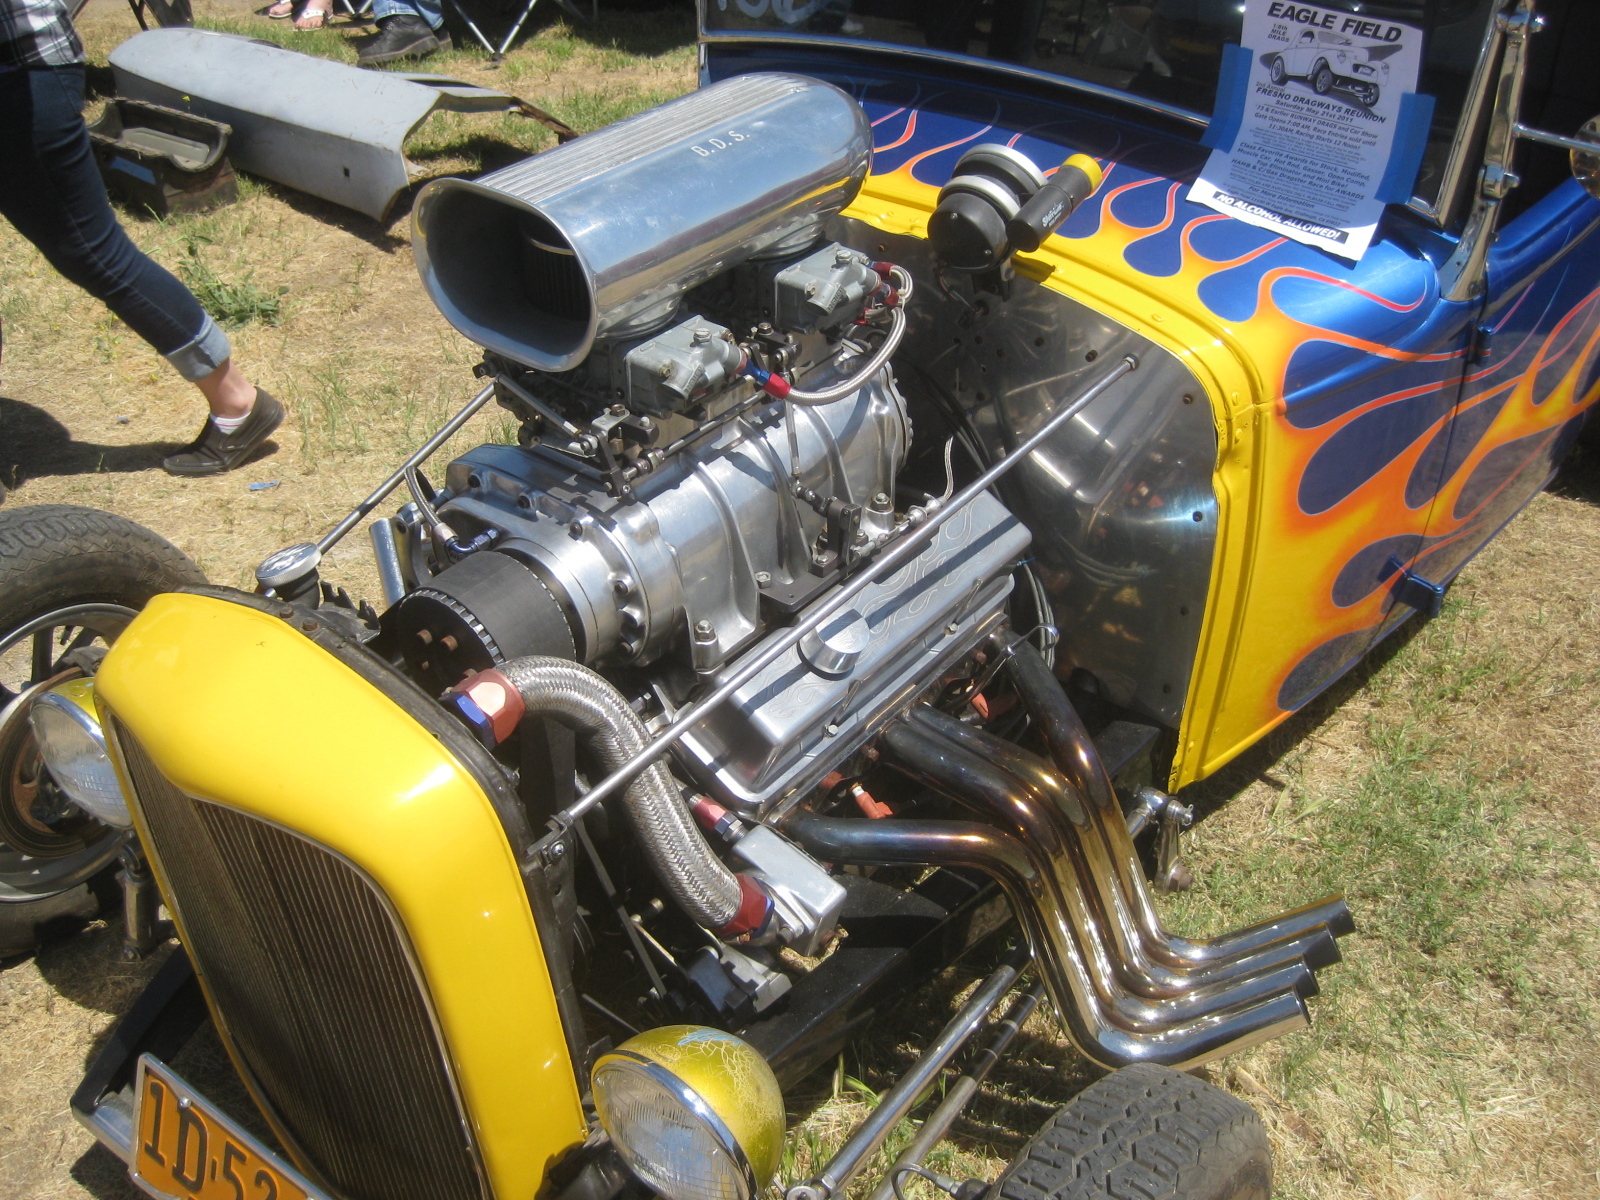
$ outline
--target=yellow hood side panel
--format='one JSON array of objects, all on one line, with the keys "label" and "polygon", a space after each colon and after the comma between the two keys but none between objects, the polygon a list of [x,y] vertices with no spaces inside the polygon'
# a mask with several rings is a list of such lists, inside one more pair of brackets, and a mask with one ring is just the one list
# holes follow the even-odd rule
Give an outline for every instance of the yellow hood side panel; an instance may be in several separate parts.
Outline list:
[{"label": "yellow hood side panel", "polygon": [[98,696],[134,733],[166,776],[184,791],[274,822],[330,848],[360,867],[387,895],[411,937],[495,1195],[506,1198],[532,1197],[552,1160],[585,1136],[585,1123],[546,962],[512,850],[484,790],[441,744],[381,692],[281,620],[241,605],[209,597],[173,594],[158,596],[120,637],[97,677]]}]

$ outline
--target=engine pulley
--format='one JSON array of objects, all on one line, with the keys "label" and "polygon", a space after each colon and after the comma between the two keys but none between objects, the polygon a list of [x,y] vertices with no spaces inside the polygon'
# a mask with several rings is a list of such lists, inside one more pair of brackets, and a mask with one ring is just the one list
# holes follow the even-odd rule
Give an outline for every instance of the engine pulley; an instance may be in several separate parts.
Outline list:
[{"label": "engine pulley", "polygon": [[487,550],[468,556],[414,590],[382,616],[385,630],[415,676],[439,693],[471,674],[524,655],[548,655],[571,659],[576,657],[573,635],[556,599],[533,572],[508,554]]}]

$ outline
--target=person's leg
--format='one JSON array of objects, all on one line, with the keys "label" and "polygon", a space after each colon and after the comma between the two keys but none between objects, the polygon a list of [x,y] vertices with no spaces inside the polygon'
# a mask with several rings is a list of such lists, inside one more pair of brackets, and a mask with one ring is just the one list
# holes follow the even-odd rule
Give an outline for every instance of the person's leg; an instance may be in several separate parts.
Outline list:
[{"label": "person's leg", "polygon": [[403,59],[420,58],[451,45],[449,35],[442,30],[442,0],[375,0],[374,11],[380,33],[362,45],[358,53],[358,66],[375,66]]},{"label": "person's leg", "polygon": [[374,17],[381,22],[385,17],[410,15],[422,18],[431,29],[438,30],[442,25],[442,0],[374,0]]},{"label": "person's leg", "polygon": [[232,437],[244,422],[253,425],[257,446],[281,418],[281,408],[272,400],[253,423],[247,421],[259,397],[264,397],[232,363],[229,340],[181,282],[138,250],[117,222],[98,171],[82,116],[83,70],[81,66],[0,72],[0,210],[64,276],[99,298],[202,392],[213,414],[223,423],[217,430]]}]

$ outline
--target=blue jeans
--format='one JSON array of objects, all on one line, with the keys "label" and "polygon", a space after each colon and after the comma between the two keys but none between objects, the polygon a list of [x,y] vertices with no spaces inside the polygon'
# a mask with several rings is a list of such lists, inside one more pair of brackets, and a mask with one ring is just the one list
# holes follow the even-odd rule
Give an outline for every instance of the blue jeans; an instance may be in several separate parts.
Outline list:
[{"label": "blue jeans", "polygon": [[433,30],[438,30],[442,24],[442,0],[374,0],[374,16],[379,19],[394,15],[413,15],[423,17]]},{"label": "blue jeans", "polygon": [[85,68],[76,66],[0,70],[0,211],[61,274],[99,299],[192,383],[208,376],[230,356],[229,340],[182,283],[136,247],[116,220],[95,161],[82,113]]}]

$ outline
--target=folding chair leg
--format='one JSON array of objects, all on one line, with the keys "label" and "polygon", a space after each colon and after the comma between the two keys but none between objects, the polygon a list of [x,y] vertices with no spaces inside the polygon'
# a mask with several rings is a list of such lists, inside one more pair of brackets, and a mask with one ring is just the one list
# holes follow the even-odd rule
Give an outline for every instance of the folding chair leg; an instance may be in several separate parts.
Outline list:
[{"label": "folding chair leg", "polygon": [[485,36],[464,10],[457,0],[450,0],[452,7],[465,23],[472,34],[491,56],[494,61],[498,62],[503,56],[503,51],[497,51],[494,46]]},{"label": "folding chair leg", "polygon": [[503,41],[496,57],[503,57],[509,49],[539,0],[528,0],[522,12],[512,28]]}]

